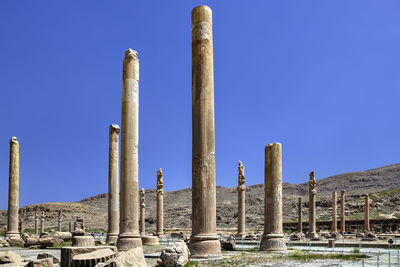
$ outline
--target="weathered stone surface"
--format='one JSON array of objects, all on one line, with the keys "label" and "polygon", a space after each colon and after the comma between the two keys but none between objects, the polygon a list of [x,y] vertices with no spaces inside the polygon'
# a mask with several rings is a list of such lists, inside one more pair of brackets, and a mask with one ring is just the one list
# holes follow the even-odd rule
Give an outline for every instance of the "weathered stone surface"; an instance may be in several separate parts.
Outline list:
[{"label": "weathered stone surface", "polygon": [[94,238],[91,236],[73,236],[72,241],[72,246],[77,247],[86,247],[95,246]]},{"label": "weathered stone surface", "polygon": [[18,255],[11,251],[0,251],[0,264],[13,263],[19,263],[23,261],[22,257]]},{"label": "weathered stone surface", "polygon": [[80,228],[76,229],[75,229],[72,234],[72,236],[85,236],[86,234],[86,232],[82,229],[78,229]]},{"label": "weathered stone surface", "polygon": [[243,237],[246,235],[245,226],[246,219],[245,212],[245,194],[246,190],[245,183],[245,178],[244,171],[245,167],[243,165],[241,161],[239,161],[238,164],[238,185],[237,189],[238,195],[238,223],[237,236],[239,237]]},{"label": "weathered stone surface", "polygon": [[96,250],[88,253],[80,254],[73,256],[72,261],[72,266],[76,266],[76,267],[80,266],[84,267],[89,266],[94,266],[98,263],[105,262],[113,258],[117,255],[117,252],[113,251],[112,249],[106,248],[104,249]]},{"label": "weathered stone surface", "polygon": [[159,244],[159,240],[157,236],[142,236],[141,238],[143,246],[144,245],[157,245]]},{"label": "weathered stone surface", "polygon": [[9,243],[5,240],[1,238],[0,239],[0,247],[8,247],[9,245]]},{"label": "weathered stone surface", "polygon": [[53,259],[53,263],[60,263],[60,260],[53,255],[48,253],[39,253],[37,257],[37,259],[42,259],[51,258]]},{"label": "weathered stone surface", "polygon": [[39,238],[38,244],[41,248],[52,247],[56,245],[59,245],[63,243],[64,242],[62,238],[49,236],[47,237],[45,237]]},{"label": "weathered stone surface", "polygon": [[39,241],[39,238],[37,237],[27,237],[24,242],[24,247],[29,247],[38,245]]},{"label": "weathered stone surface", "polygon": [[332,231],[333,233],[337,233],[337,194],[335,190],[332,194]]},{"label": "weathered stone surface", "polygon": [[188,248],[185,242],[181,241],[173,243],[172,244],[162,250],[160,257],[157,262],[159,265],[164,266],[176,266],[181,267],[185,265],[188,261],[190,253]]},{"label": "weathered stone surface", "polygon": [[20,236],[18,229],[18,225],[19,199],[19,143],[16,137],[12,137],[10,140],[10,145],[9,168],[9,187],[8,210],[8,216],[6,237],[15,238],[19,238]]},{"label": "weathered stone surface", "polygon": [[163,219],[164,221],[163,214],[163,194],[164,196],[163,187],[163,173],[161,167],[157,172],[157,200],[156,205],[157,215],[157,219],[156,234],[159,236],[164,234],[164,224]]},{"label": "weathered stone surface", "polygon": [[221,249],[224,250],[231,251],[235,250],[236,246],[236,243],[235,238],[231,237],[229,237],[229,238],[225,240],[221,240]]},{"label": "weathered stone surface", "polygon": [[138,248],[131,249],[127,251],[122,252],[112,259],[104,263],[100,263],[95,266],[97,267],[124,267],[128,266],[137,267],[146,267],[147,265],[144,256],[142,247],[136,247]]},{"label": "weathered stone surface", "polygon": [[32,261],[29,262],[27,266],[30,267],[53,267],[53,258],[42,258],[44,259],[39,259]]},{"label": "weathered stone surface", "polygon": [[108,249],[113,250],[111,251],[117,252],[117,248],[113,246],[93,246],[91,247],[65,247],[61,248],[61,267],[67,267],[71,266],[72,262],[73,259],[76,255],[89,253],[97,250]]},{"label": "weathered stone surface", "polygon": [[310,180],[309,181],[309,230],[307,234],[307,237],[311,239],[317,239],[318,237],[316,226],[316,185],[315,174],[313,170],[309,175]]},{"label": "weathered stone surface", "polygon": [[14,238],[6,238],[7,243],[8,241],[9,246],[14,247],[20,247],[24,245],[24,243],[22,239],[21,238],[17,238],[13,237]]},{"label": "weathered stone surface", "polygon": [[63,239],[65,241],[73,240],[72,239],[72,234],[69,232],[61,232],[57,231],[55,232],[50,232],[50,235],[56,237]]},{"label": "weathered stone surface", "polygon": [[145,234],[145,192],[144,188],[141,188],[140,193],[140,214],[139,219],[140,217],[140,222],[139,227],[140,225],[140,231],[139,231],[141,236],[145,236],[146,232]]},{"label": "weathered stone surface", "polygon": [[346,221],[345,214],[345,190],[342,190],[341,193],[341,208],[340,213],[341,217],[340,224],[340,231],[341,233],[345,232],[345,219]]},{"label": "weathered stone surface", "polygon": [[297,233],[292,233],[290,236],[290,240],[293,241],[297,241],[305,239],[305,235],[303,233],[299,232]]}]

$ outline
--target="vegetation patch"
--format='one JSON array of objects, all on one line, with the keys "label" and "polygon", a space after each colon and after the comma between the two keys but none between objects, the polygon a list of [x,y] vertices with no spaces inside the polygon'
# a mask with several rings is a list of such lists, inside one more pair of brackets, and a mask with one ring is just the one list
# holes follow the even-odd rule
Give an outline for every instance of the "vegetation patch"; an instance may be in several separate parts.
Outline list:
[{"label": "vegetation patch", "polygon": [[316,254],[303,251],[299,250],[296,250],[286,255],[273,256],[273,258],[278,259],[283,259],[287,258],[300,261],[307,261],[320,259],[339,260],[349,261],[353,261],[361,259],[369,258],[369,256],[362,254],[357,253],[343,254],[330,253],[324,254]]}]

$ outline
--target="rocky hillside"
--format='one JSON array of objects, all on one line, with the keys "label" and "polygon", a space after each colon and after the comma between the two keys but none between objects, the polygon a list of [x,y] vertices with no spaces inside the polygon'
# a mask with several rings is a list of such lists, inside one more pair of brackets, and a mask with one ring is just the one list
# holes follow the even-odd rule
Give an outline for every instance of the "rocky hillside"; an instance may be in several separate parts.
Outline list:
[{"label": "rocky hillside", "polygon": [[[396,164],[361,172],[346,173],[317,180],[317,215],[320,220],[329,219],[331,215],[331,191],[347,190],[347,208],[346,212],[349,219],[362,218],[363,206],[363,194],[367,193],[374,194],[371,198],[371,216],[376,217],[400,217],[400,164]],[[67,222],[78,216],[84,218],[88,227],[95,229],[106,229],[107,217],[107,194],[102,194],[74,203],[48,203],[28,206],[21,208],[21,216],[24,220],[26,227],[33,227],[34,219],[34,211],[46,211],[46,227],[57,227],[57,213],[59,209],[63,209],[63,220],[66,229]],[[181,190],[165,192],[164,196],[165,228],[191,228],[191,188]],[[222,228],[236,227],[237,217],[237,193],[236,188],[229,188],[217,186],[217,227]],[[263,222],[264,189],[263,184],[246,186],[246,205],[247,227],[261,230]],[[297,206],[298,196],[302,197],[304,207],[308,206],[308,183],[296,184],[283,183],[283,209],[284,221],[297,220]],[[146,229],[155,229],[156,218],[155,213],[156,197],[155,190],[146,190]],[[6,212],[0,212],[0,226],[6,223]],[[303,208],[303,218],[307,218],[307,209]]]}]

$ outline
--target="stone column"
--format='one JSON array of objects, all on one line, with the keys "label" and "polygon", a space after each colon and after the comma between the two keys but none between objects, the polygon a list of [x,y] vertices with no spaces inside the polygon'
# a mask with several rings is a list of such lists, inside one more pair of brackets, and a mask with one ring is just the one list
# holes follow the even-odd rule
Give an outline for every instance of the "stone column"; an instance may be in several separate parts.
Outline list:
[{"label": "stone column", "polygon": [[303,232],[302,223],[302,200],[300,196],[298,199],[298,232],[301,233]]},{"label": "stone column", "polygon": [[264,233],[260,245],[260,250],[277,251],[283,251],[287,249],[284,240],[282,217],[282,157],[281,144],[277,143],[273,143],[265,146],[265,199],[264,206],[265,204],[264,217]]},{"label": "stone column", "polygon": [[45,232],[44,223],[45,219],[44,216],[45,216],[43,211],[42,210],[41,217],[41,226],[40,233],[44,233]]},{"label": "stone column", "polygon": [[13,238],[19,238],[20,236],[18,229],[19,205],[19,143],[16,137],[12,137],[10,140],[10,148],[9,171],[9,188],[8,211],[8,221],[7,228],[6,237]]},{"label": "stone column", "polygon": [[141,236],[145,236],[146,235],[145,230],[145,190],[142,188],[140,191],[140,234]]},{"label": "stone column", "polygon": [[120,180],[121,184],[120,217],[120,232],[117,243],[117,246],[120,251],[125,251],[134,248],[142,246],[139,230],[138,191],[139,191],[138,180],[138,124],[139,112],[138,107],[139,101],[138,96],[139,66],[139,62],[136,51],[128,49],[125,54],[125,58],[123,64],[123,81],[121,131],[121,166],[120,170],[121,174]]},{"label": "stone column", "polygon": [[34,225],[35,229],[35,234],[38,235],[39,233],[38,217],[38,213],[36,212],[35,212],[35,227]]},{"label": "stone column", "polygon": [[341,214],[340,229],[341,233],[345,232],[345,190],[344,190],[342,191],[341,192]]},{"label": "stone column", "polygon": [[238,222],[237,237],[243,238],[246,236],[245,227],[246,216],[245,213],[245,193],[246,189],[245,184],[244,166],[243,166],[241,161],[239,161],[238,164],[238,185],[237,189],[238,195]]},{"label": "stone column", "polygon": [[370,216],[369,200],[369,196],[367,193],[365,196],[364,217],[364,230],[368,232],[370,231]]},{"label": "stone column", "polygon": [[69,226],[69,231],[71,234],[74,230],[74,225],[73,221],[70,221]]},{"label": "stone column", "polygon": [[22,219],[20,220],[19,221],[19,233],[22,235],[23,234],[25,229],[24,228],[24,223]]},{"label": "stone column", "polygon": [[109,190],[108,195],[108,232],[106,242],[115,244],[118,238],[119,230],[119,218],[120,214],[119,209],[119,136],[120,128],[117,124],[113,124],[109,126],[109,155],[108,186]]},{"label": "stone column", "polygon": [[308,238],[318,238],[318,236],[316,232],[316,187],[315,174],[312,170],[309,175],[310,178],[309,183],[309,231],[307,235]]},{"label": "stone column", "polygon": [[58,231],[61,232],[62,231],[61,226],[62,218],[61,214],[62,212],[60,209],[58,212]]},{"label": "stone column", "polygon": [[157,172],[157,208],[157,227],[156,232],[157,236],[164,235],[163,219],[163,173],[161,167]]},{"label": "stone column", "polygon": [[215,136],[214,113],[214,92],[213,59],[212,16],[212,12],[210,8],[206,6],[197,6],[192,11],[192,234],[188,245],[193,258],[201,258],[218,257],[222,254],[219,239],[216,230],[216,193],[215,170]]},{"label": "stone column", "polygon": [[337,194],[335,190],[333,193],[332,191],[332,228],[332,232],[337,233]]}]

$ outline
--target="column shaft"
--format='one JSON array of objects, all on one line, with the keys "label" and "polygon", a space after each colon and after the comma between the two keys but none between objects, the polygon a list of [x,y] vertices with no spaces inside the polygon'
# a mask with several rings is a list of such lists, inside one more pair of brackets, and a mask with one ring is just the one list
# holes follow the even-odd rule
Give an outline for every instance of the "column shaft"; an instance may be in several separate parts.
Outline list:
[{"label": "column shaft", "polygon": [[163,173],[161,167],[157,172],[157,204],[157,227],[156,232],[157,236],[163,235],[164,234],[163,215],[163,194],[164,196],[163,187]]},{"label": "column shaft", "polygon": [[35,227],[34,225],[35,229],[35,234],[38,235],[39,233],[38,217],[38,216],[37,212],[35,212]]},{"label": "column shaft", "polygon": [[301,233],[302,233],[303,229],[302,224],[302,200],[300,196],[298,199],[298,232]]},{"label": "column shaft", "polygon": [[15,238],[19,238],[20,236],[18,229],[18,224],[19,202],[19,143],[16,137],[12,137],[10,140],[9,178],[9,188],[8,211],[8,221],[7,228],[6,237]]},{"label": "column shaft", "polygon": [[345,190],[341,191],[341,212],[340,210],[341,215],[340,228],[341,233],[345,232],[346,231],[345,224],[345,191],[343,191]]},{"label": "column shaft", "polygon": [[239,161],[238,164],[238,185],[237,189],[238,195],[238,222],[237,237],[244,238],[246,234],[245,229],[245,223],[246,219],[245,210],[245,194],[246,190],[245,183],[244,167],[241,161]]},{"label": "column shaft", "polygon": [[260,250],[277,251],[282,251],[287,249],[284,240],[282,220],[282,159],[281,144],[277,143],[273,143],[265,146],[265,199],[264,206],[265,204],[264,217],[264,233],[260,245]]},{"label": "column shaft", "polygon": [[369,215],[370,217],[369,199],[369,195],[367,193],[365,196],[364,217],[364,230],[369,232],[370,230],[370,220]]},{"label": "column shaft", "polygon": [[145,192],[143,188],[142,188],[140,192],[140,234],[141,236],[145,236],[146,235],[145,230]]},{"label": "column shaft", "polygon": [[41,224],[40,233],[44,233],[45,231],[44,223],[45,219],[44,216],[44,212],[42,212],[41,215]]},{"label": "column shaft", "polygon": [[117,246],[120,251],[125,251],[134,248],[143,246],[141,240],[139,233],[139,216],[138,193],[139,189],[138,182],[138,122],[139,115],[138,104],[139,62],[136,51],[128,49],[125,54],[125,58],[123,64],[123,82],[121,128],[121,175],[120,226],[120,232],[117,243]]},{"label": "column shaft", "polygon": [[337,194],[335,190],[332,194],[332,232],[337,233]]},{"label": "column shaft", "polygon": [[214,113],[214,93],[213,60],[212,17],[212,12],[210,8],[206,6],[198,6],[192,10],[192,233],[189,247],[192,257],[197,258],[203,258],[219,256],[221,252],[218,238],[216,230],[216,195],[215,172],[215,136]]},{"label": "column shaft", "polygon": [[120,130],[119,125],[113,124],[109,126],[109,151],[108,186],[109,190],[108,195],[108,226],[107,243],[116,243],[118,237],[119,231],[119,219],[120,215],[119,208],[119,159],[119,134]]}]

